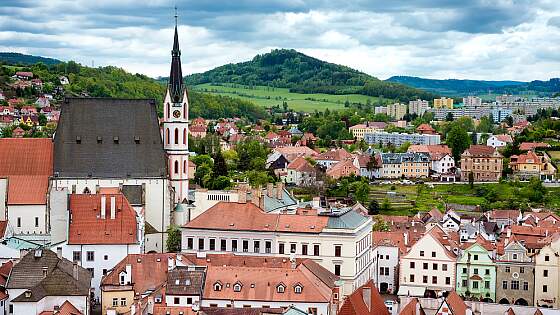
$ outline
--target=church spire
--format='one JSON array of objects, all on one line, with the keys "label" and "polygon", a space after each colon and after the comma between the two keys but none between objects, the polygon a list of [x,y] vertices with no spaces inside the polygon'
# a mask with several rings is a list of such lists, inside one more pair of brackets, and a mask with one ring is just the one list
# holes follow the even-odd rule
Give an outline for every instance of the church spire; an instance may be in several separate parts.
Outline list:
[{"label": "church spire", "polygon": [[169,86],[168,86],[171,98],[173,102],[177,103],[182,101],[183,93],[183,81],[180,56],[181,54],[179,47],[177,17],[178,19],[177,10],[175,6],[175,27],[174,40],[172,54],[172,58],[169,82]]}]

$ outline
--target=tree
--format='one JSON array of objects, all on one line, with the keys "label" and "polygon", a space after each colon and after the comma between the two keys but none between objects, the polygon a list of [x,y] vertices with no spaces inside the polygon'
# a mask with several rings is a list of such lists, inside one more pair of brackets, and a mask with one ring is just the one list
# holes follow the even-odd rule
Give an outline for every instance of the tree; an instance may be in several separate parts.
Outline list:
[{"label": "tree", "polygon": [[474,176],[473,172],[469,172],[468,176],[468,180],[470,188],[473,189],[474,187]]},{"label": "tree", "polygon": [[369,193],[370,189],[369,188],[369,184],[366,182],[361,181],[357,183],[355,187],[355,197],[357,201],[363,204],[366,204],[369,198]]},{"label": "tree", "polygon": [[166,247],[168,252],[179,252],[181,249],[181,232],[177,225],[170,225],[167,230],[168,237],[166,243]]},{"label": "tree", "polygon": [[450,122],[454,120],[454,117],[452,112],[448,112],[446,116],[446,121],[449,121]]},{"label": "tree", "polygon": [[372,228],[373,231],[377,231],[386,232],[390,231],[390,228],[387,222],[384,221],[381,217],[377,217],[374,224]]},{"label": "tree", "polygon": [[389,198],[385,198],[382,203],[381,207],[381,211],[385,211],[384,212],[391,210],[391,205],[388,199]]},{"label": "tree", "polygon": [[46,125],[47,121],[47,117],[43,114],[39,114],[38,119],[39,125],[44,126]]},{"label": "tree", "polygon": [[451,129],[447,135],[446,143],[451,149],[453,157],[456,162],[460,161],[460,157],[463,152],[469,147],[471,140],[466,130],[456,123]]},{"label": "tree", "polygon": [[222,153],[220,149],[214,156],[213,158],[214,160],[214,164],[212,170],[214,176],[227,176],[228,174],[228,168],[226,162]]},{"label": "tree", "polygon": [[380,208],[379,204],[377,200],[373,199],[374,200],[371,200],[368,206],[368,214],[371,215],[375,215],[379,214]]}]

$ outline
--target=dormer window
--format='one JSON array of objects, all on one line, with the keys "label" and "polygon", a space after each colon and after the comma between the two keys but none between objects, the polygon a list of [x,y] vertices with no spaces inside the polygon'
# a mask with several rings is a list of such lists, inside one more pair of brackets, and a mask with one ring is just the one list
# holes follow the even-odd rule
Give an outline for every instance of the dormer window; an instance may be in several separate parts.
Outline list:
[{"label": "dormer window", "polygon": [[125,285],[126,278],[125,275],[126,274],[124,271],[120,273],[119,276],[119,281],[120,285]]},{"label": "dormer window", "polygon": [[76,142],[77,144],[81,144],[81,136],[76,136]]},{"label": "dormer window", "polygon": [[118,144],[119,142],[119,138],[120,137],[117,136],[113,137],[113,140],[115,144]]},{"label": "dormer window", "polygon": [[240,292],[242,288],[242,287],[241,283],[238,282],[234,284],[233,288],[234,292]]},{"label": "dormer window", "polygon": [[100,144],[102,143],[102,138],[103,137],[99,136],[97,138],[97,143]]},{"label": "dormer window", "polygon": [[294,287],[294,292],[297,294],[301,294],[303,289],[303,286],[300,284],[296,284]]},{"label": "dormer window", "polygon": [[213,286],[214,287],[214,291],[221,291],[222,289],[222,284],[220,282],[216,282]]},{"label": "dormer window", "polygon": [[284,293],[285,291],[285,285],[283,284],[279,284],[276,288],[277,292],[280,293]]}]

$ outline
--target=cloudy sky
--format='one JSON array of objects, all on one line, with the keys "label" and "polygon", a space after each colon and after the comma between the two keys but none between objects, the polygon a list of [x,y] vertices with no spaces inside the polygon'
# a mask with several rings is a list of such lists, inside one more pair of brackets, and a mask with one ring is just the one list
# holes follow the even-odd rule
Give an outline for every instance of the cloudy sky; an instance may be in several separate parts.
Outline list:
[{"label": "cloudy sky", "polygon": [[314,57],[352,67],[383,79],[396,75],[409,75],[433,78],[464,78],[494,80],[543,80],[560,76],[560,0],[277,0],[13,0],[0,0],[0,51],[12,51],[76,61],[89,65],[113,65],[155,77],[168,75],[173,23],[173,6],[178,5],[183,69],[187,73],[201,72],[226,63],[250,60],[255,54],[267,52],[274,48],[293,48]]}]

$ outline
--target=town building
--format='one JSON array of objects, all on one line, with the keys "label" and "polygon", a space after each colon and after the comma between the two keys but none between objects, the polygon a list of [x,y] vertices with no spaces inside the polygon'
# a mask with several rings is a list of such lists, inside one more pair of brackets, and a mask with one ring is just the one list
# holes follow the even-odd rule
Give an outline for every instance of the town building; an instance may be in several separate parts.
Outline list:
[{"label": "town building", "polygon": [[68,302],[85,315],[90,315],[90,299],[91,276],[88,270],[63,258],[57,256],[57,254],[49,250],[34,249],[30,251],[24,256],[13,267],[6,286],[9,293],[7,304],[9,314],[40,314],[44,311],[49,311]]},{"label": "town building", "polygon": [[452,239],[453,233],[447,234],[439,225],[435,225],[420,238],[410,249],[406,254],[402,255],[400,260],[399,283],[398,296],[431,297],[435,297],[444,292],[454,291],[456,280],[456,263],[459,247],[456,240]]},{"label": "town building", "polygon": [[387,105],[387,115],[397,120],[402,120],[403,118],[407,113],[407,106],[406,104],[398,103],[393,103],[395,104],[391,104]]},{"label": "town building", "polygon": [[383,122],[366,122],[362,124],[359,124],[349,127],[349,131],[355,139],[359,141],[363,139],[365,134],[367,133],[380,132],[384,130],[387,126],[387,123]]},{"label": "town building", "polygon": [[379,155],[381,163],[379,173],[382,178],[428,178],[430,169],[430,159],[428,155],[424,153],[380,153]]},{"label": "town building", "polygon": [[468,149],[463,152],[461,156],[461,181],[469,181],[469,174],[472,174],[475,182],[494,181],[498,181],[502,175],[503,163],[503,156],[494,148],[490,146],[480,145],[471,145]]},{"label": "town building", "polygon": [[442,108],[453,109],[453,99],[451,98],[442,97],[438,99],[434,99],[433,102],[434,108],[438,109]]},{"label": "town building", "polygon": [[408,232],[394,231],[389,232],[375,231],[372,234],[372,241],[373,245],[372,254],[372,280],[378,285],[380,293],[394,294],[398,291],[399,281],[399,260],[401,255],[406,253],[410,244]]},{"label": "town building", "polygon": [[416,132],[420,134],[429,134],[434,135],[438,133],[436,131],[431,125],[424,123],[422,124],[421,124],[416,128]]},{"label": "town building", "polygon": [[540,155],[532,151],[527,151],[529,152],[517,155],[512,155],[510,158],[510,166],[513,172],[513,176],[522,180],[527,180],[533,177],[537,177],[541,180],[555,180],[556,169],[548,155],[545,152]]},{"label": "town building", "polygon": [[489,251],[493,250],[492,245],[485,241],[481,240],[476,242],[463,250],[457,260],[457,266],[456,291],[459,295],[491,303],[496,301],[496,267],[492,255]]},{"label": "town building", "polygon": [[491,135],[488,139],[486,143],[487,146],[490,146],[494,148],[500,148],[504,147],[508,144],[513,143],[513,139],[512,139],[511,135],[505,134],[501,134],[499,135]]},{"label": "town building", "polygon": [[450,177],[442,177],[442,175],[451,175],[450,179],[454,181],[455,166],[455,162],[452,155],[451,149],[446,145],[412,145],[408,148],[408,152],[417,153],[424,153],[429,155],[431,163],[430,168],[431,172],[437,177],[446,178]]},{"label": "town building", "polygon": [[513,236],[503,247],[503,251],[498,253],[496,261],[497,276],[496,279],[496,302],[502,304],[510,304],[531,306],[535,304],[533,303],[535,283],[535,270],[533,259],[528,254],[526,247]]},{"label": "town building", "polygon": [[545,245],[534,257],[535,266],[534,269],[534,305],[538,307],[545,307],[560,308],[560,238],[555,236],[550,243]]},{"label": "town building", "polygon": [[472,96],[468,96],[463,98],[463,106],[481,106],[482,104],[482,100],[480,97]]},{"label": "town building", "polygon": [[422,116],[429,108],[429,101],[425,100],[418,99],[416,100],[409,101],[409,114],[417,114],[418,116]]},{"label": "town building", "polygon": [[347,177],[353,175],[360,176],[360,170],[354,163],[353,159],[347,159],[335,164],[326,171],[326,175],[332,178],[337,179],[343,177]]},{"label": "town building", "polygon": [[189,253],[234,253],[242,255],[259,255],[266,254],[275,256],[313,259],[326,269],[332,272],[344,282],[343,291],[347,295],[370,279],[371,253],[371,237],[372,219],[362,212],[350,208],[335,211],[329,210],[322,212],[309,208],[299,209],[293,213],[268,213],[263,211],[253,203],[236,203],[220,202],[182,227],[182,251]]},{"label": "town building", "polygon": [[339,162],[347,160],[352,158],[352,155],[342,148],[338,149],[332,149],[322,153],[318,155],[314,158],[318,164],[328,170],[330,168]]},{"label": "town building", "polygon": [[142,210],[140,218],[142,227],[150,227],[145,235],[144,247],[146,251],[165,251],[166,231],[171,222],[171,212],[174,193],[169,184],[166,159],[159,126],[155,101],[99,98],[68,98],[63,102],[61,117],[54,140],[54,175],[51,185],[51,195],[64,191],[68,194],[81,194],[96,193],[102,188],[112,188],[127,187],[138,192]]},{"label": "town building", "polygon": [[287,167],[287,174],[284,181],[288,184],[294,184],[297,186],[310,186],[315,184],[316,178],[316,170],[304,157],[300,156],[293,160]]},{"label": "town building", "polygon": [[67,233],[68,237],[67,241],[61,244],[55,244],[56,250],[65,258],[87,269],[92,274],[92,285],[96,299],[101,298],[99,289],[102,277],[128,254],[138,254],[142,252],[141,245],[143,239],[136,218],[136,213],[124,195],[119,194],[73,194],[69,196],[69,214],[70,220]]},{"label": "town building", "polygon": [[400,133],[378,132],[373,132],[371,133],[367,133],[364,135],[364,139],[367,144],[372,145],[380,144],[385,145],[391,144],[395,146],[400,146],[407,142],[410,144],[414,144],[435,145],[440,144],[441,138],[439,134],[434,135],[428,134],[416,134]]}]

